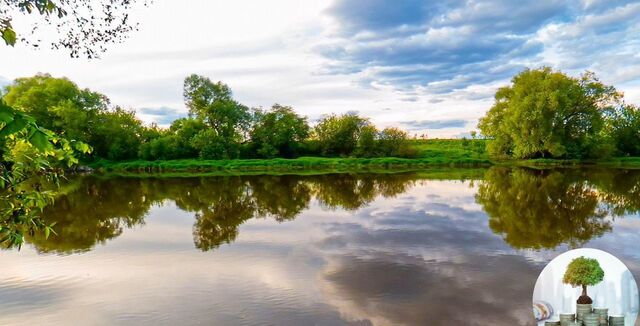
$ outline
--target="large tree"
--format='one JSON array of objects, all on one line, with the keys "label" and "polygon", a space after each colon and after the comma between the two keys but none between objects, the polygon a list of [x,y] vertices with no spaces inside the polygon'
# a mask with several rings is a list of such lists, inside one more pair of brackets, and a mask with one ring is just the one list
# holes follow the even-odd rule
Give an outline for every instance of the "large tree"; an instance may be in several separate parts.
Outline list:
[{"label": "large tree", "polygon": [[201,152],[202,158],[237,158],[239,154],[239,144],[244,141],[248,132],[252,117],[247,107],[234,100],[229,86],[221,82],[214,83],[209,78],[193,74],[184,80],[184,100],[190,114],[203,121],[211,129],[203,131],[195,137],[193,143]]},{"label": "large tree", "polygon": [[531,70],[527,69],[514,77],[511,85],[499,89],[495,95],[495,104],[480,121],[478,127],[485,136],[493,140],[489,143],[488,150],[492,157],[525,159],[530,158],[576,158],[599,157],[612,153],[613,146],[604,133],[604,112],[618,105],[622,95],[616,91],[614,87],[602,84],[593,73],[588,72],[577,78],[569,77],[561,72],[545,67],[540,69]]},{"label": "large tree", "polygon": [[[137,24],[132,22],[129,15],[132,8],[138,3],[146,4],[147,0],[0,0],[0,36],[6,44],[12,46],[18,43],[23,43],[37,47],[43,43],[42,38],[47,41],[53,49],[67,49],[72,57],[82,56],[93,59],[106,50],[106,44],[122,42],[130,31],[137,29]],[[22,27],[17,29],[14,25]]]},{"label": "large tree", "polygon": [[122,159],[132,159],[137,156],[143,130],[142,122],[135,115],[133,111],[109,107],[109,100],[106,96],[88,89],[81,89],[74,83],[66,78],[55,78],[47,74],[41,74],[31,77],[19,78],[7,87],[3,98],[7,104],[33,117],[42,127],[52,131],[59,136],[87,143],[94,147],[94,154],[99,157],[117,160]]},{"label": "large tree", "polygon": [[309,133],[309,127],[305,118],[296,114],[291,107],[276,104],[268,111],[258,111],[256,114],[256,120],[250,134],[252,142],[259,156],[268,158],[277,157],[293,157],[297,152],[301,142],[305,140]]},{"label": "large tree", "polygon": [[66,78],[55,78],[48,74],[39,74],[32,77],[16,78],[11,85],[7,86],[3,98],[7,104],[20,110],[33,117],[43,127],[69,138],[87,142],[90,137],[90,130],[94,128],[99,114],[106,111],[109,103],[106,96],[88,89],[81,89],[73,82]]}]

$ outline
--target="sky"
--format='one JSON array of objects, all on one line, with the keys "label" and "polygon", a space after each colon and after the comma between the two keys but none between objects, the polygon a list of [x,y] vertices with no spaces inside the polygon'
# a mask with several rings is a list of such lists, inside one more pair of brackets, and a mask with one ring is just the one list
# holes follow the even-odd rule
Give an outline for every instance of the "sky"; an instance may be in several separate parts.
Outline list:
[{"label": "sky", "polygon": [[130,15],[140,26],[123,44],[112,44],[99,60],[73,59],[64,51],[38,50],[22,46],[0,48],[0,86],[18,77],[31,76],[39,72],[68,77],[79,85],[107,95],[112,103],[135,110],[143,121],[167,126],[172,120],[186,115],[182,94],[182,82],[186,76],[195,73],[228,83],[238,101],[250,107],[269,107],[275,103],[291,106],[314,123],[324,114],[354,112],[370,118],[378,127],[397,126],[413,134],[426,134],[430,137],[463,137],[475,129],[478,119],[492,106],[494,90],[509,83],[511,77],[526,68],[536,68],[545,65],[575,76],[587,70],[594,71],[605,83],[613,85],[625,93],[628,102],[640,105],[640,2],[616,0],[540,0],[528,2],[505,0],[442,0],[436,1],[414,0],[281,0],[267,1],[245,0],[155,0],[149,7],[135,9]]}]

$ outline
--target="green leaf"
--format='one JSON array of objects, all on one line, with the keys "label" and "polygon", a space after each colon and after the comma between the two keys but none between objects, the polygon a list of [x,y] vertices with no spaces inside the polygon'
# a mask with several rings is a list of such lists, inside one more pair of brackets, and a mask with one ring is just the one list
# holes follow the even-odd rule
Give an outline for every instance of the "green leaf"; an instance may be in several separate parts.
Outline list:
[{"label": "green leaf", "polygon": [[10,27],[6,27],[2,32],[2,39],[5,41],[6,45],[14,46],[15,44],[17,39],[15,31]]},{"label": "green leaf", "polygon": [[14,120],[6,124],[0,131],[0,138],[10,135],[23,130],[27,125],[28,121],[21,116],[17,115],[14,119]]},{"label": "green leaf", "polygon": [[0,123],[4,123],[7,124],[13,121],[15,117],[15,112],[12,108],[1,103],[0,104]]},{"label": "green leaf", "polygon": [[29,139],[29,142],[38,149],[42,151],[44,151],[50,149],[52,145],[49,141],[50,138],[43,132],[41,130],[37,130],[37,131],[33,133]]}]

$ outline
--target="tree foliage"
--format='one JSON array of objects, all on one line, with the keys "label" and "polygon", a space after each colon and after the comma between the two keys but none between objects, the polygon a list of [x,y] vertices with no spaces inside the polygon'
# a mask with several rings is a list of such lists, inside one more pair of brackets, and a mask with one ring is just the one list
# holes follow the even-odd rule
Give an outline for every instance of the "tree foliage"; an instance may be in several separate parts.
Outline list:
[{"label": "tree foliage", "polygon": [[[107,44],[123,42],[129,32],[137,29],[137,24],[131,21],[130,12],[137,3],[147,4],[146,0],[139,1],[133,0],[17,0],[0,0],[0,35],[6,44],[12,46],[18,43],[23,43],[37,47],[41,46],[41,37],[48,38],[52,30],[57,36],[47,41],[53,49],[64,49],[69,51],[72,57],[83,56],[89,58],[95,58],[105,51]],[[16,30],[13,23],[17,20],[23,21],[24,30]]]},{"label": "tree foliage", "polygon": [[202,131],[203,135],[197,135],[193,145],[204,153],[203,158],[237,158],[239,154],[239,144],[244,141],[246,135],[249,130],[251,121],[251,115],[248,108],[233,99],[231,89],[225,84],[221,82],[213,83],[208,77],[192,75],[185,79],[183,92],[186,105],[192,115],[209,126],[210,130]]},{"label": "tree foliage", "polygon": [[106,96],[88,89],[80,89],[76,84],[65,78],[55,78],[47,74],[40,74],[29,78],[19,78],[7,87],[3,98],[7,104],[26,113],[34,118],[43,128],[53,131],[56,135],[90,144],[94,149],[94,155],[114,160],[132,159],[137,157],[143,131],[142,122],[136,117],[134,112],[117,107],[111,109],[109,105],[110,101]]},{"label": "tree foliage", "polygon": [[276,104],[268,111],[257,111],[254,125],[250,133],[250,138],[259,157],[267,158],[280,157],[288,158],[293,157],[298,153],[300,144],[308,137],[310,128],[307,123],[306,118],[302,117],[295,113],[291,107]]},{"label": "tree foliage", "polygon": [[608,131],[617,147],[618,155],[627,156],[640,156],[640,110],[637,106],[626,104],[611,110],[607,117],[607,125],[609,129]]},{"label": "tree foliage", "polygon": [[605,274],[598,261],[592,258],[578,257],[571,261],[567,268],[563,277],[563,283],[576,287],[581,286],[582,288],[582,294],[577,302],[580,304],[589,304],[593,302],[591,298],[588,297],[587,292],[587,286],[593,286],[603,281]]},{"label": "tree foliage", "polygon": [[603,281],[604,277],[604,272],[597,260],[592,258],[579,257],[572,260],[565,271],[563,278],[563,283],[568,284],[574,287],[581,286],[593,286]]},{"label": "tree foliage", "polygon": [[50,190],[42,183],[50,183],[57,184],[57,180],[62,174],[64,167],[72,166],[78,162],[74,155],[75,152],[88,153],[91,147],[83,143],[64,139],[37,125],[35,119],[9,106],[0,100],[0,153],[2,157],[0,164],[0,245],[8,247],[21,246],[24,241],[25,233],[32,235],[42,230],[47,238],[51,232],[53,224],[46,224],[41,218],[40,214],[46,206],[52,203],[56,196],[55,190]]},{"label": "tree foliage", "polygon": [[513,77],[511,86],[500,88],[495,95],[495,103],[480,121],[478,126],[484,136],[492,139],[488,147],[489,152],[493,157],[524,159],[545,157],[550,158],[594,158],[606,156],[613,152],[614,146],[607,137],[604,126],[604,112],[619,105],[622,95],[616,91],[614,87],[602,84],[593,73],[588,72],[577,78],[573,78],[544,66],[544,68],[524,71]]}]

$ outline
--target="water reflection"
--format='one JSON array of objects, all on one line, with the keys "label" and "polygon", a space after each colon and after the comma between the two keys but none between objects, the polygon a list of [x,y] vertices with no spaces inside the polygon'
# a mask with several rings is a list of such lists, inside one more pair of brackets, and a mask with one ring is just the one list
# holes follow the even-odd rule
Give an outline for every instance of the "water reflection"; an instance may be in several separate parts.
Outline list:
[{"label": "water reflection", "polygon": [[292,220],[308,207],[311,200],[316,199],[324,208],[354,210],[369,203],[379,196],[390,197],[403,192],[414,182],[416,176],[412,174],[374,175],[359,174],[355,175],[324,175],[303,177],[290,175],[249,177],[237,176],[167,179],[143,178],[98,178],[88,177],[75,179],[67,188],[75,189],[57,200],[55,204],[47,208],[43,214],[47,223],[56,222],[55,228],[57,235],[45,240],[44,235],[38,234],[26,240],[42,252],[74,253],[88,250],[95,246],[120,235],[124,228],[130,228],[144,223],[144,217],[152,206],[171,200],[182,210],[194,214],[193,236],[195,248],[205,251],[233,242],[238,237],[238,227],[248,220],[254,218],[271,218],[279,222]]},{"label": "water reflection", "polygon": [[[540,170],[492,168],[470,180],[460,181],[461,172],[418,173],[299,176],[254,176],[183,178],[81,178],[68,185],[68,193],[45,211],[46,218],[57,222],[58,235],[47,240],[32,237],[22,252],[2,251],[3,277],[0,281],[0,323],[61,324],[142,324],[289,325],[308,324],[335,325],[533,325],[529,304],[536,277],[546,262],[567,246],[581,244],[617,252],[637,277],[640,265],[634,262],[640,249],[640,220],[628,216],[638,212],[637,197],[640,172],[620,170]],[[66,255],[38,255],[43,252]]]},{"label": "water reflection", "polygon": [[[195,247],[205,251],[233,242],[238,236],[238,227],[251,218],[271,218],[279,222],[293,220],[316,199],[323,208],[352,211],[366,206],[378,197],[389,198],[405,192],[423,178],[418,173],[297,176],[232,176],[171,179],[99,178],[87,177],[74,180],[69,192],[44,212],[47,222],[56,222],[57,235],[45,240],[43,235],[30,236],[27,240],[42,252],[70,253],[89,250],[94,246],[120,235],[124,230],[144,223],[144,217],[152,206],[171,199],[180,209],[194,214],[193,236]],[[490,229],[503,237],[504,241],[514,248],[523,249],[555,248],[563,244],[573,247],[580,247],[590,240],[611,231],[611,217],[637,213],[640,209],[640,170],[538,170],[495,167],[488,170],[479,184],[476,199],[488,216]]]},{"label": "water reflection", "polygon": [[488,170],[475,198],[489,216],[489,225],[494,232],[501,234],[506,242],[516,248],[554,248],[561,244],[565,243],[572,247],[579,247],[591,239],[611,230],[611,225],[607,217],[609,209],[600,203],[600,191],[587,180],[576,176],[573,171],[536,170],[497,168]]}]

